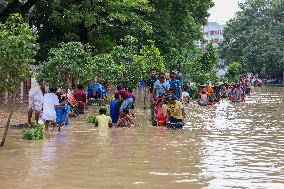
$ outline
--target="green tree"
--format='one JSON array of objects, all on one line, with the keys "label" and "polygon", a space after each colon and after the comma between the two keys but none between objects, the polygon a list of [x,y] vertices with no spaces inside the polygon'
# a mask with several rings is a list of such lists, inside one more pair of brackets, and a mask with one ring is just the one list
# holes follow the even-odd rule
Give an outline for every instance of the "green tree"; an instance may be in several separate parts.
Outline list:
[{"label": "green tree", "polygon": [[0,87],[1,91],[7,91],[11,94],[12,98],[10,101],[10,111],[1,144],[3,146],[5,142],[13,112],[14,105],[20,83],[27,79],[30,75],[29,66],[35,62],[34,58],[36,54],[39,47],[37,40],[36,30],[29,27],[29,25],[23,21],[23,18],[18,14],[12,14],[6,21],[6,22],[0,25]]},{"label": "green tree", "polygon": [[19,13],[23,15],[28,15],[30,10],[38,0],[4,0],[0,1],[0,21],[4,21],[8,18],[10,14],[17,13]]},{"label": "green tree", "polygon": [[237,17],[229,22],[224,32],[224,36],[225,40],[221,46],[221,56],[228,62],[241,62],[246,69],[246,71],[259,73],[265,76],[276,77],[282,75],[282,71],[284,68],[284,16],[283,11],[284,5],[283,1],[277,0],[247,0],[246,2],[240,5],[241,11],[237,13]]},{"label": "green tree", "polygon": [[200,85],[208,83],[216,83],[218,79],[217,78],[215,70],[217,65],[218,65],[219,55],[217,50],[213,45],[212,43],[209,43],[205,50],[202,52],[197,53],[195,58],[194,60],[189,62],[186,66],[189,74],[193,81],[197,83]]},{"label": "green tree", "polygon": [[114,47],[121,45],[120,40],[129,35],[135,37],[138,41],[139,47],[145,46],[148,40],[154,40],[156,46],[166,60],[166,67],[169,69],[177,68],[183,70],[185,63],[193,59],[193,55],[195,50],[195,41],[202,38],[201,30],[203,25],[205,25],[209,16],[208,11],[213,5],[212,0],[108,0],[41,0],[30,0],[22,1],[18,0],[10,1],[6,0],[1,9],[0,6],[0,14],[6,15],[11,12],[20,12],[28,19],[31,25],[35,25],[39,31],[41,50],[38,54],[37,60],[46,61],[49,49],[55,47],[62,42],[79,41],[83,43],[88,43],[96,48],[97,54],[110,53]]},{"label": "green tree", "polygon": [[51,86],[57,87],[61,87],[65,89],[70,88],[70,81],[74,80],[78,82],[83,84],[87,84],[91,80],[93,76],[92,72],[93,64],[92,65],[93,60],[91,51],[90,46],[81,44],[80,42],[71,42],[67,43],[62,43],[56,48],[52,48],[49,53],[49,56],[46,62],[43,62],[38,71],[36,76],[39,81],[47,83]]},{"label": "green tree", "polygon": [[214,5],[212,0],[152,0],[151,3],[154,7],[156,11],[150,16],[150,20],[152,24],[154,33],[151,36],[154,41],[156,41],[157,46],[161,51],[166,60],[166,64],[167,68],[172,69],[183,69],[183,63],[190,60],[192,55],[195,50],[195,41],[203,38],[201,32],[203,27],[207,22],[208,15],[208,10]]},{"label": "green tree", "polygon": [[139,39],[147,35],[152,32],[151,23],[144,18],[155,10],[149,5],[148,0],[141,0],[137,1],[129,0],[124,1],[118,0],[107,0],[103,1],[99,0],[51,0],[49,1],[38,1],[35,5],[31,18],[32,23],[39,28],[40,37],[43,48],[40,58],[45,59],[45,55],[48,49],[55,46],[60,42],[79,41],[83,43],[88,43],[96,48],[98,53],[109,53],[114,46],[120,45],[120,39],[128,35],[134,36],[135,38]]},{"label": "green tree", "polygon": [[137,87],[139,85],[139,81],[147,76],[150,68],[155,67],[160,71],[165,71],[164,60],[159,51],[151,41],[149,44],[144,46],[139,50],[138,40],[131,36],[126,36],[122,41],[123,45],[115,46],[110,53],[106,53],[95,56],[94,65],[94,75],[100,80],[104,80],[110,82],[114,84],[121,85],[128,87],[132,89]]},{"label": "green tree", "polygon": [[146,45],[143,46],[140,51],[140,54],[142,58],[140,61],[146,63],[146,71],[145,76],[148,76],[149,70],[152,68],[156,68],[159,74],[166,71],[164,58],[161,54],[158,48],[154,45],[154,41],[148,40]]},{"label": "green tree", "polygon": [[238,62],[234,62],[230,64],[228,70],[228,71],[225,76],[225,77],[228,81],[232,83],[237,82],[239,82],[241,74],[242,74],[242,65]]}]

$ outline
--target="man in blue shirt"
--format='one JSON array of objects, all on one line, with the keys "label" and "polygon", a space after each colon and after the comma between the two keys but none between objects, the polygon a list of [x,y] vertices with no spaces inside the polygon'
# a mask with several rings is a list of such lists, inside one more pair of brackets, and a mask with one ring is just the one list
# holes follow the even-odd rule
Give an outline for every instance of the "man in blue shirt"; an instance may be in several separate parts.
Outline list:
[{"label": "man in blue shirt", "polygon": [[122,103],[119,99],[119,95],[117,92],[115,95],[115,100],[110,103],[110,116],[112,120],[112,124],[115,125],[116,125],[117,122],[119,118],[119,113],[120,107]]},{"label": "man in blue shirt", "polygon": [[63,101],[57,109],[56,107],[56,123],[60,126],[68,126],[70,125],[69,120],[69,116],[71,112],[71,108],[66,102],[65,100],[64,103]]},{"label": "man in blue shirt", "polygon": [[87,94],[88,98],[94,98],[95,84],[94,82],[93,82],[89,84],[87,90]]},{"label": "man in blue shirt", "polygon": [[173,72],[171,72],[170,75],[170,82],[169,80],[170,88],[172,88],[174,91],[174,95],[177,99],[181,99],[182,95],[182,88],[181,81],[177,80],[176,78],[176,74]]},{"label": "man in blue shirt", "polygon": [[157,80],[154,84],[153,90],[152,93],[152,97],[154,101],[154,98],[161,96],[163,97],[167,95],[167,90],[169,90],[170,86],[169,82],[165,80],[165,76],[164,74],[160,74],[159,79],[160,80]]},{"label": "man in blue shirt", "polygon": [[94,89],[96,93],[96,98],[101,99],[102,97],[103,87],[101,83],[100,82],[99,80],[96,84],[95,82],[95,89]]}]

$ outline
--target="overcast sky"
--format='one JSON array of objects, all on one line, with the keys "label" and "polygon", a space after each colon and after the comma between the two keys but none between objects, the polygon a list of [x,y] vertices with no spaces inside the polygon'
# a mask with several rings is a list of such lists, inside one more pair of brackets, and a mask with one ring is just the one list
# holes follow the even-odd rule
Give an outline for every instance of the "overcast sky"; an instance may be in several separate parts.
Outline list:
[{"label": "overcast sky", "polygon": [[215,6],[209,11],[211,15],[210,14],[209,21],[213,21],[224,22],[224,23],[230,19],[234,17],[234,15],[238,10],[238,2],[244,2],[244,0],[213,0],[215,4]]}]

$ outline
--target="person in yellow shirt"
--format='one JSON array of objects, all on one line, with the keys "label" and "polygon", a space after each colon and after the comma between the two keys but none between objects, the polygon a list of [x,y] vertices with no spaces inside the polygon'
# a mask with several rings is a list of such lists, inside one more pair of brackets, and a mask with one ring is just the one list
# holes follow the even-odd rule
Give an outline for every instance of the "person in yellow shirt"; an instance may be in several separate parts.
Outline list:
[{"label": "person in yellow shirt", "polygon": [[107,112],[105,108],[101,108],[99,111],[99,114],[101,115],[96,116],[96,127],[105,128],[109,127],[110,129],[112,126],[112,121],[111,117],[106,115],[106,111]]},{"label": "person in yellow shirt", "polygon": [[179,101],[174,97],[174,96],[170,98],[167,107],[168,114],[170,117],[169,121],[171,122],[169,123],[174,125],[179,123],[183,123],[183,120],[185,116],[185,113],[184,108],[181,102]]}]

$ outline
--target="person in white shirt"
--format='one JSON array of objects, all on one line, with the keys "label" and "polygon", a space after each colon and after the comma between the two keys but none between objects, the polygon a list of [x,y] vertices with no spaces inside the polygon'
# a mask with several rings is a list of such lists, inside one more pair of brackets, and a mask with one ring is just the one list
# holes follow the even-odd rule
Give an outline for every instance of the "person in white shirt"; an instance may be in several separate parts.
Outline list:
[{"label": "person in white shirt", "polygon": [[188,88],[187,87],[183,87],[182,98],[183,103],[189,103],[190,98],[190,94],[188,92]]},{"label": "person in white shirt", "polygon": [[[56,121],[56,107],[60,105],[59,102],[58,96],[55,94],[57,90],[57,89],[52,87],[49,89],[49,93],[46,93],[43,98],[43,111],[42,118],[45,124],[45,130],[48,131],[50,125],[54,126],[54,128],[57,126]],[[59,132],[60,130],[60,126],[58,130]]]},{"label": "person in white shirt", "polygon": [[38,82],[37,83],[36,79],[32,78],[31,81],[31,88],[29,92],[29,103],[28,120],[28,124],[31,125],[32,125],[32,116],[34,110],[35,112],[35,121],[38,123],[41,111],[42,111],[43,101],[43,92],[42,88]]}]

